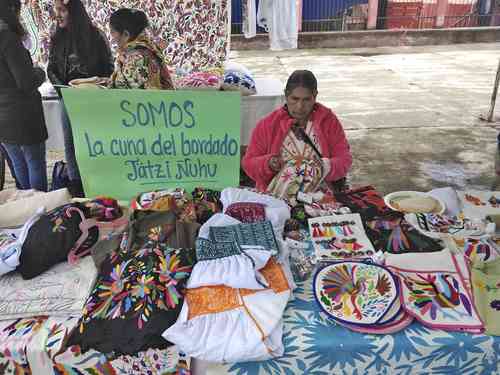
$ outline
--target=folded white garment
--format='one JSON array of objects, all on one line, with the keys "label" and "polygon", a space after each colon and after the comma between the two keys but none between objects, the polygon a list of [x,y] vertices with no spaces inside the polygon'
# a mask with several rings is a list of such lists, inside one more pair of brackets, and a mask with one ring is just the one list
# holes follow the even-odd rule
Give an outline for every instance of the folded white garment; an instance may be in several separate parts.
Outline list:
[{"label": "folded white garment", "polygon": [[234,288],[261,289],[265,287],[257,280],[256,269],[256,263],[262,268],[267,262],[272,254],[268,251],[256,250],[251,254],[257,259],[257,262],[249,255],[241,250],[240,246],[235,242],[231,242],[217,243],[201,238],[196,241],[196,250],[198,262],[194,266],[186,287],[190,289],[206,286],[224,285]]},{"label": "folded white garment", "polygon": [[223,286],[207,287],[188,290],[182,309],[177,322],[163,333],[163,338],[179,346],[179,350],[191,357],[212,362],[239,362],[264,360],[280,356],[285,352],[282,341],[283,327],[282,317],[291,293],[285,274],[281,266],[275,260],[271,259],[262,271],[265,278],[270,287],[263,290],[234,289]]}]

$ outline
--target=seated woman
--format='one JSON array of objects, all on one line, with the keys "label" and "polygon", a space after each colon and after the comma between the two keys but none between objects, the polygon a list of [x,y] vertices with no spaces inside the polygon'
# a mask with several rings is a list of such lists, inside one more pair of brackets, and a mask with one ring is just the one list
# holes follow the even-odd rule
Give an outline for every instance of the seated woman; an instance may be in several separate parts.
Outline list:
[{"label": "seated woman", "polygon": [[317,81],[312,72],[305,70],[297,70],[289,78],[285,89],[286,105],[274,111],[259,122],[253,131],[248,149],[242,161],[243,170],[256,182],[257,189],[268,192],[278,197],[286,199],[293,205],[297,204],[297,192],[313,193],[319,190],[331,190],[331,183],[344,179],[352,164],[352,158],[349,145],[342,127],[335,115],[330,109],[316,102],[317,92]]},{"label": "seated woman", "polygon": [[150,41],[144,32],[149,25],[148,19],[145,13],[139,10],[123,8],[114,12],[110,18],[110,26],[113,42],[117,44],[118,48],[118,55],[116,61],[114,72],[109,83],[109,88],[136,89],[174,89],[173,84],[161,51],[152,41]]}]

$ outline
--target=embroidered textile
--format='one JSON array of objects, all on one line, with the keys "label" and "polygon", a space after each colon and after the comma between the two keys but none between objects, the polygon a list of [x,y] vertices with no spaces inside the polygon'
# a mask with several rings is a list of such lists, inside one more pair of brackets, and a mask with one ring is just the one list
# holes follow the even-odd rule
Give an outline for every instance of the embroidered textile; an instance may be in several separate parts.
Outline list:
[{"label": "embroidered textile", "polygon": [[[175,346],[163,350],[151,349],[139,353],[135,356],[106,356],[101,353],[91,350],[83,353],[78,346],[65,347],[67,340],[71,332],[76,326],[79,318],[71,317],[58,318],[42,316],[15,320],[0,323],[0,370],[3,374],[34,375],[42,374],[69,375],[79,374],[86,375],[133,375],[140,374],[163,375],[167,373],[174,373],[178,375],[188,375],[190,361],[178,352]],[[8,372],[11,367],[14,372]]]},{"label": "embroidered textile", "polygon": [[473,262],[479,261],[486,262],[492,261],[500,257],[500,252],[497,244],[494,240],[487,237],[481,238],[466,238],[464,246],[464,252],[465,256],[469,258]]},{"label": "embroidered textile", "polygon": [[235,71],[226,71],[224,74],[222,86],[222,90],[227,91],[234,91],[239,90],[243,96],[253,95],[257,93],[255,81],[251,76],[241,72]]},{"label": "embroidered textile", "polygon": [[128,43],[119,53],[116,59],[115,70],[111,77],[110,87],[120,89],[142,89],[173,90],[174,86],[167,67],[164,61],[162,53],[156,45],[150,41],[144,33],[139,35],[136,39]]},{"label": "embroidered textile", "polygon": [[228,242],[235,241],[242,246],[259,246],[266,250],[270,251],[274,254],[278,253],[279,249],[271,222],[267,221],[263,222],[233,225],[223,227],[215,226],[210,227],[210,240],[217,242]]},{"label": "embroidered textile", "polygon": [[89,222],[88,218],[90,217],[90,210],[82,204],[76,203],[72,203],[57,208],[41,216],[30,228],[27,236],[24,242],[19,260],[20,264],[17,269],[21,274],[24,279],[31,279],[45,272],[57,264],[68,260],[71,252],[84,252],[92,247],[98,240],[99,232],[96,221]]},{"label": "embroidered textile", "polygon": [[486,263],[479,261],[475,261],[472,268],[472,282],[474,293],[475,304],[481,317],[485,324],[485,330],[487,334],[500,336],[500,258],[494,261]]},{"label": "embroidered textile", "polygon": [[393,212],[385,203],[381,194],[372,186],[367,186],[351,190],[344,192],[335,193],[335,200],[350,208],[352,213],[359,213],[364,220],[368,220],[378,216],[382,216]]},{"label": "embroidered textile", "polygon": [[482,322],[475,308],[470,285],[470,274],[465,258],[460,255],[455,255],[447,249],[439,252],[427,254],[424,258],[418,254],[391,255],[386,258],[386,265],[397,274],[401,281],[401,297],[406,311],[422,323],[432,328],[438,328],[446,330],[456,330],[477,333],[484,331]]},{"label": "embroidered textile", "polygon": [[347,214],[345,215],[335,215],[309,219],[309,229],[313,242],[317,258],[321,260],[363,258],[367,258],[373,255],[375,251],[373,246],[365,233],[361,219],[360,214]]},{"label": "embroidered textile", "polygon": [[201,90],[220,90],[223,81],[223,77],[213,73],[207,72],[192,72],[183,77],[178,78],[175,83],[177,89],[184,90],[194,89]]},{"label": "embroidered textile", "polygon": [[443,246],[439,240],[431,238],[423,234],[418,230],[407,222],[402,214],[396,213],[391,214],[365,222],[366,232],[376,249],[386,252],[397,254],[412,252],[433,252],[442,250]]},{"label": "embroidered textile", "polygon": [[198,261],[212,260],[226,257],[234,255],[241,255],[242,253],[241,249],[238,245],[238,243],[233,241],[229,242],[213,242],[202,238],[198,238],[196,242],[196,252]]},{"label": "embroidered textile", "polygon": [[[356,262],[339,262],[325,267],[316,274],[314,282],[314,291],[316,299],[325,312],[338,321],[352,325],[363,325],[372,326],[382,322],[399,297],[399,290],[397,280],[389,271],[378,265]],[[396,314],[401,310],[400,304]]]},{"label": "embroidered textile", "polygon": [[175,324],[164,332],[163,337],[179,346],[180,350],[191,356],[201,359],[216,362],[233,362],[261,360],[279,356],[283,354],[282,334],[282,315],[291,293],[289,284],[286,274],[281,265],[271,258],[262,272],[270,288],[261,290],[251,290],[230,288],[225,286],[216,286],[188,289],[180,317]]},{"label": "embroidered textile", "polygon": [[[169,65],[177,67],[187,71],[196,70],[206,67],[221,66],[226,58],[228,35],[228,4],[226,0],[217,0],[181,2],[174,0],[159,1],[137,0],[100,1],[82,0],[91,18],[107,34],[107,39],[111,40],[108,24],[109,17],[114,10],[123,7],[142,9],[148,16],[150,21],[150,34],[154,42],[164,54]],[[54,23],[54,9],[50,0],[27,0],[28,7],[23,13],[23,18],[31,35],[34,60],[40,64],[45,65],[48,57],[51,28]]]},{"label": "embroidered textile", "polygon": [[488,215],[496,215],[500,214],[500,192],[480,191],[472,191],[459,192],[458,194],[463,204],[463,213],[466,218],[473,219],[484,219]]},{"label": "embroidered textile", "polygon": [[226,208],[225,213],[226,214],[244,223],[252,223],[264,221],[266,220],[266,216],[265,207],[263,204],[246,202],[247,203],[234,203],[230,205]]},{"label": "embroidered textile", "polygon": [[113,352],[127,354],[133,354],[148,348],[164,348],[169,344],[161,338],[160,333],[176,321],[181,306],[185,284],[191,272],[194,261],[194,252],[187,250],[169,248],[162,244],[158,243],[129,252],[118,250],[112,253],[102,265],[96,285],[86,303],[78,329],[70,339],[70,345],[80,345],[84,351],[91,348],[104,353]]},{"label": "embroidered textile", "polygon": [[33,279],[25,280],[17,273],[11,273],[0,277],[0,313],[1,320],[41,315],[64,316],[80,313],[96,279],[97,271],[90,257],[87,257],[75,265],[70,265],[66,262],[61,263]]},{"label": "embroidered textile", "polygon": [[309,121],[305,130],[295,130],[293,126],[284,139],[280,154],[284,164],[282,170],[276,174],[269,184],[266,190],[276,197],[288,200],[293,207],[297,204],[297,194],[300,190],[304,193],[308,193],[317,191],[324,177],[324,173],[321,158],[314,150],[304,139],[306,137],[295,134],[298,132],[305,132],[316,148],[321,153],[321,148],[313,127],[313,123]]}]

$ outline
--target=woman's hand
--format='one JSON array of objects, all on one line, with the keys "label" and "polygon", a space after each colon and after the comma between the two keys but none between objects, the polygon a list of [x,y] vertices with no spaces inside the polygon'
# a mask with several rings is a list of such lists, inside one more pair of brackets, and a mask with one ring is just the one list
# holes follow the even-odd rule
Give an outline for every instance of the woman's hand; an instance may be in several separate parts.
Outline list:
[{"label": "woman's hand", "polygon": [[269,159],[268,164],[270,169],[274,172],[278,172],[282,169],[283,163],[281,156],[273,156]]}]

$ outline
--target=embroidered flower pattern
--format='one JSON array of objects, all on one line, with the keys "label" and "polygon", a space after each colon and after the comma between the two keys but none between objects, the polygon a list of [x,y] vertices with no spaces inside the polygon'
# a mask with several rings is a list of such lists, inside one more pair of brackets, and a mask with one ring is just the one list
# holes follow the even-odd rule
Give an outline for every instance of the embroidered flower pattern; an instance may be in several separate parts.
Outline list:
[{"label": "embroidered flower pattern", "polygon": [[404,283],[409,291],[409,302],[419,309],[422,315],[429,314],[432,320],[436,320],[438,316],[438,312],[445,315],[450,315],[449,311],[453,310],[460,316],[472,316],[472,303],[462,289],[457,279],[452,274],[424,275],[419,274],[417,280],[410,277],[404,277]]},{"label": "embroidered flower pattern", "polygon": [[[106,33],[107,39],[111,41],[108,25],[110,14],[119,7],[139,8],[145,11],[150,21],[150,34],[153,40],[165,55],[167,62],[172,66],[186,71],[197,70],[207,67],[220,66],[225,61],[227,48],[227,25],[228,7],[226,1],[210,0],[198,1],[186,1],[166,0],[154,3],[147,0],[100,1],[82,0],[94,24],[101,25],[102,31]],[[32,52],[35,61],[42,65],[46,64],[48,58],[51,30],[55,16],[51,0],[26,0],[26,4],[29,11],[23,12],[23,20],[31,32],[33,40],[39,41]]]},{"label": "embroidered flower pattern", "polygon": [[137,321],[138,328],[142,329],[144,325],[149,319],[153,309],[168,310],[176,308],[182,301],[184,283],[187,281],[192,269],[192,260],[182,254],[188,250],[172,249],[160,243],[153,246],[130,253],[116,252],[107,259],[111,267],[111,271],[101,275],[92,293],[87,301],[80,324],[80,333],[85,329],[85,325],[93,319],[115,319],[133,316]]}]

